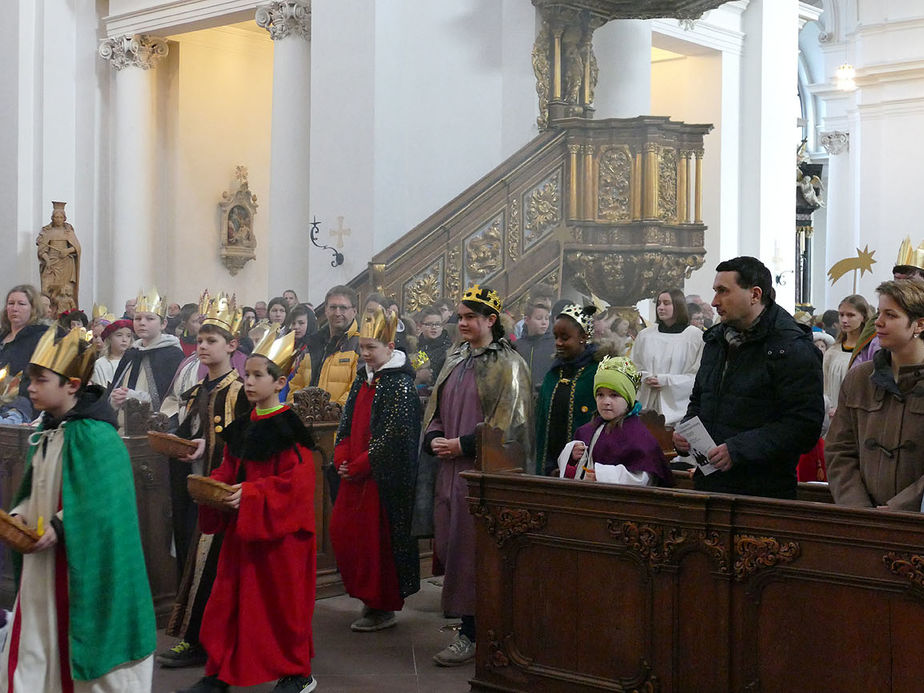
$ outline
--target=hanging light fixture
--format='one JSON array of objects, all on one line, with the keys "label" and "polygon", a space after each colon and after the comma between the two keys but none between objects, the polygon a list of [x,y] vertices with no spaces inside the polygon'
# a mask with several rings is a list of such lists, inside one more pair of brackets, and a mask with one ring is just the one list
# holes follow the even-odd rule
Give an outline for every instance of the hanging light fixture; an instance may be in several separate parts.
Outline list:
[{"label": "hanging light fixture", "polygon": [[856,71],[852,65],[846,63],[839,66],[835,72],[835,85],[838,90],[847,92],[856,90],[856,82],[855,84]]}]

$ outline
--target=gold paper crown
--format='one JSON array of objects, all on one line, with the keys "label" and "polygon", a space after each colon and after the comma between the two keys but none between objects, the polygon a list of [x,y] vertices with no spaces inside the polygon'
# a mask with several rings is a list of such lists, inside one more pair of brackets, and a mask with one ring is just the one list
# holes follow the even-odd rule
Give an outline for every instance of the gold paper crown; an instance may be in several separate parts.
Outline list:
[{"label": "gold paper crown", "polygon": [[499,314],[502,310],[502,302],[498,293],[494,290],[486,287],[482,288],[479,284],[475,284],[464,292],[462,298],[463,301],[473,301],[481,303],[488,306]]},{"label": "gold paper crown", "polygon": [[243,314],[241,309],[236,308],[236,295],[228,296],[225,292],[220,292],[217,297],[211,297],[207,289],[200,296],[199,313],[204,316],[201,325],[213,325],[223,329],[235,336],[242,321]]},{"label": "gold paper crown", "polygon": [[370,338],[386,344],[394,342],[395,336],[397,331],[398,319],[397,313],[393,312],[386,314],[381,307],[376,307],[374,311],[364,313],[360,327],[359,336],[362,338]]},{"label": "gold paper crown", "polygon": [[166,309],[167,305],[166,298],[160,295],[154,286],[147,295],[142,291],[137,297],[135,309],[135,313],[152,313],[157,315],[163,319],[166,314]]},{"label": "gold paper crown", "polygon": [[22,373],[12,374],[9,371],[9,366],[4,366],[0,371],[0,404],[7,404],[18,396]]},{"label": "gold paper crown", "polygon": [[278,329],[269,330],[261,341],[255,346],[252,355],[261,355],[276,364],[284,374],[288,374],[296,355],[295,344],[295,333],[292,331],[278,338]]},{"label": "gold paper crown", "polygon": [[116,316],[110,312],[105,305],[97,304],[94,303],[92,314],[92,320],[94,323],[99,320],[104,320],[110,323],[116,320]]},{"label": "gold paper crown", "polygon": [[900,246],[895,266],[911,266],[919,269],[924,270],[924,241],[915,250],[911,244],[910,236],[907,236]]},{"label": "gold paper crown", "polygon": [[425,351],[421,350],[412,355],[411,360],[411,364],[415,370],[419,370],[429,363],[430,359],[428,354]]},{"label": "gold paper crown", "polygon": [[602,359],[598,365],[597,370],[602,371],[612,370],[621,373],[627,377],[633,385],[637,392],[641,384],[641,375],[633,362],[627,357],[618,356],[616,357],[606,357]]},{"label": "gold paper crown", "polygon": [[[92,333],[81,327],[72,329],[59,341],[55,343],[56,327],[49,327],[37,344],[30,360],[30,364],[45,368],[65,377],[79,379],[82,383],[86,383],[92,374],[95,361],[95,350],[89,348],[89,344],[92,339]],[[81,342],[85,343],[85,348],[81,351]]]}]

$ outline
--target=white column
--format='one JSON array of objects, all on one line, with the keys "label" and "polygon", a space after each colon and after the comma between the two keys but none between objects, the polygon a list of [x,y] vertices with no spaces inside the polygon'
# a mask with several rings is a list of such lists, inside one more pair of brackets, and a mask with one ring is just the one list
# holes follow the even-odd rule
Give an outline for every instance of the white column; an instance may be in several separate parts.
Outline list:
[{"label": "white column", "polygon": [[[117,309],[128,298],[136,295],[141,288],[148,289],[155,281],[153,258],[156,220],[155,195],[156,148],[154,83],[153,68],[157,60],[167,55],[167,43],[159,37],[136,35],[105,39],[100,44],[99,53],[116,71],[113,105],[114,121],[111,158],[112,172],[112,202],[110,258],[101,265],[112,267],[112,288],[109,296],[110,304]],[[162,291],[169,287],[157,287]]]},{"label": "white column", "polygon": [[[840,260],[855,256],[859,240],[855,234],[855,226],[852,222],[853,194],[850,171],[849,133],[845,131],[834,130],[820,133],[819,142],[829,155],[827,175],[828,181],[824,197],[826,204],[826,228],[830,230],[825,239],[825,270]],[[826,295],[816,297],[816,306],[833,306],[844,296],[853,293],[853,272],[849,272],[833,285],[825,281]]]},{"label": "white column", "polygon": [[265,245],[270,267],[270,293],[276,295],[286,288],[294,288],[300,296],[309,294],[309,153],[310,97],[310,39],[311,17],[309,4],[300,0],[281,0],[258,8],[255,17],[257,24],[268,31],[274,41],[274,49],[269,218],[270,233]]},{"label": "white column", "polygon": [[647,20],[613,20],[600,27],[594,32],[593,43],[599,69],[598,80],[594,98],[595,118],[627,118],[651,114],[651,23]]},{"label": "white column", "polygon": [[795,152],[799,142],[795,138],[796,122],[792,105],[797,69],[798,43],[798,1],[792,0],[752,0],[743,15],[745,36],[742,60],[741,91],[742,112],[740,121],[741,143],[740,191],[741,195],[739,237],[741,253],[758,257],[776,275],[783,275],[786,284],[777,287],[777,301],[789,311],[794,309],[795,230],[794,189]]}]

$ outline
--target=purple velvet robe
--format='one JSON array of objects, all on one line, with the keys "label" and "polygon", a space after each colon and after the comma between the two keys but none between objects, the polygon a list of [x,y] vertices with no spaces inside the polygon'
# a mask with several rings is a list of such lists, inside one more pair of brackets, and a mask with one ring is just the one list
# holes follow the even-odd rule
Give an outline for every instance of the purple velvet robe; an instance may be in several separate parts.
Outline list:
[{"label": "purple velvet robe", "polygon": [[[475,614],[475,525],[466,500],[468,484],[458,475],[463,471],[474,469],[475,458],[465,456],[440,461],[435,491],[434,514],[434,533],[435,551],[445,570],[442,594],[442,607],[445,612],[458,616]],[[453,369],[439,393],[439,407],[427,431],[442,431],[447,439],[472,434],[477,424],[484,421],[473,368],[467,361],[462,361]]]},{"label": "purple velvet robe", "polygon": [[[673,475],[657,441],[637,416],[629,416],[619,425],[608,431],[604,430],[597,441],[592,454],[594,465],[624,465],[629,472],[647,472],[651,477],[656,478],[658,486],[673,486]],[[595,431],[604,421],[597,415],[589,422],[576,430],[575,439],[583,442],[589,447]]]}]

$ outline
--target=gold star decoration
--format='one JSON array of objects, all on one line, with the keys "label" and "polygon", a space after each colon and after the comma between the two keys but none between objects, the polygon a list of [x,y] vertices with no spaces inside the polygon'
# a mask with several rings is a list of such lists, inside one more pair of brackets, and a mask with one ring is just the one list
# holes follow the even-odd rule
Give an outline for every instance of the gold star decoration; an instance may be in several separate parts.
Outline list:
[{"label": "gold star decoration", "polygon": [[850,271],[855,271],[859,270],[861,278],[866,271],[872,273],[872,264],[878,262],[873,257],[876,251],[869,251],[867,244],[863,250],[857,249],[857,256],[843,259],[835,263],[827,272],[828,277],[832,285],[845,274]]}]

